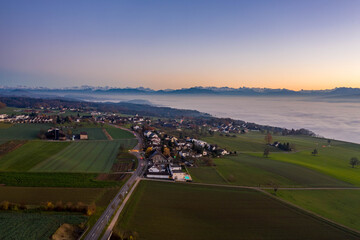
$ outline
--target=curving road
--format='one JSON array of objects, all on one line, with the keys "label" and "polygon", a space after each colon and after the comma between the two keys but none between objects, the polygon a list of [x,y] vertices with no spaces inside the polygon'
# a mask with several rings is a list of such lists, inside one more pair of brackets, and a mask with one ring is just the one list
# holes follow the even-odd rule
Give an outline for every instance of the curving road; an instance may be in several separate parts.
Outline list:
[{"label": "curving road", "polygon": [[[133,185],[144,173],[143,169],[147,162],[143,160],[140,152],[143,146],[142,138],[140,137],[138,133],[133,132],[128,129],[113,125],[114,126],[130,132],[134,134],[138,141],[138,143],[133,149],[131,153],[137,157],[138,161],[138,167],[132,175],[125,184],[124,184],[111,202],[101,216],[94,225],[89,231],[84,239],[85,240],[95,240],[99,239],[101,234],[109,221],[117,209],[122,200],[125,196],[128,198],[132,192],[130,189]],[[127,197],[126,195],[129,191],[129,195]]]}]

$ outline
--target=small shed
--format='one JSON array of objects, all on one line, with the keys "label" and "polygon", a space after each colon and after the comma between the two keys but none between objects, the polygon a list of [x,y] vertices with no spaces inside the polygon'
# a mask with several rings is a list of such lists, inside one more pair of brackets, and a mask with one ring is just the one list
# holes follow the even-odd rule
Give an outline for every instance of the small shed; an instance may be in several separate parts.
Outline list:
[{"label": "small shed", "polygon": [[88,136],[87,132],[81,132],[80,135],[80,140],[88,140]]}]

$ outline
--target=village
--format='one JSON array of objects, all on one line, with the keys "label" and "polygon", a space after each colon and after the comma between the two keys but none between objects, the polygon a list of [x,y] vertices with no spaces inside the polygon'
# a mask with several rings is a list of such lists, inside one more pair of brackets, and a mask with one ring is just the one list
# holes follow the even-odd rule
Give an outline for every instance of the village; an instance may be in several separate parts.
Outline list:
[{"label": "village", "polygon": [[148,168],[145,175],[147,178],[162,179],[180,181],[193,181],[186,167],[193,167],[196,162],[203,162],[211,167],[211,159],[227,155],[237,155],[236,151],[232,152],[201,140],[204,137],[216,135],[232,138],[239,134],[245,134],[251,131],[258,131],[265,132],[265,130],[258,125],[237,120],[214,118],[186,118],[184,117],[175,119],[147,117],[137,115],[131,116],[126,116],[114,113],[101,112],[93,109],[79,108],[67,108],[63,107],[55,108],[45,108],[41,107],[38,109],[26,109],[15,114],[0,114],[0,122],[11,123],[36,124],[47,124],[49,128],[39,133],[38,137],[42,139],[62,141],[81,141],[90,139],[86,131],[76,131],[84,125],[93,125],[101,128],[106,124],[119,125],[132,130],[142,136],[144,144],[143,152],[145,157],[148,161]]},{"label": "village", "polygon": [[[148,168],[145,175],[148,178],[163,179],[179,181],[193,181],[185,167],[192,167],[197,159],[216,157],[231,154],[235,154],[219,147],[193,137],[211,134],[218,132],[228,136],[233,133],[245,133],[249,130],[243,125],[235,125],[231,122],[227,124],[226,123],[212,123],[212,125],[203,120],[191,119],[157,119],[135,115],[136,116],[122,116],[118,114],[110,113],[104,113],[96,111],[90,111],[86,109],[50,108],[41,108],[39,109],[27,109],[16,114],[4,114],[0,115],[0,122],[10,123],[35,124],[46,124],[52,126],[38,134],[38,137],[42,139],[61,141],[68,141],[89,140],[88,133],[84,131],[74,134],[72,131],[84,124],[94,124],[100,127],[106,124],[113,124],[125,126],[140,134],[144,140],[144,154],[148,162]],[[66,114],[68,112],[76,112],[78,117],[71,117]],[[176,134],[169,134],[173,132]]]}]

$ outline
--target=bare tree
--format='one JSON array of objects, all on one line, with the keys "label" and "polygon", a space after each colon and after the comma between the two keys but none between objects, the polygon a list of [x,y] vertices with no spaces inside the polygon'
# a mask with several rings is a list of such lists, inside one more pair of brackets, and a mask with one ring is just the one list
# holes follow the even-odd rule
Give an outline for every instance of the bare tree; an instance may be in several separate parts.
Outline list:
[{"label": "bare tree", "polygon": [[265,138],[264,138],[266,143],[269,144],[271,144],[273,139],[272,140],[272,135],[269,133],[268,132],[265,136]]},{"label": "bare tree", "polygon": [[265,148],[264,151],[263,156],[267,158],[268,157],[270,153],[270,149],[269,148]]},{"label": "bare tree", "polygon": [[315,148],[311,154],[314,156],[316,156],[318,154],[318,150],[316,149]]},{"label": "bare tree", "polygon": [[358,165],[360,164],[360,161],[357,159],[359,158],[353,157],[349,160],[351,161],[349,162],[352,168],[353,168]]}]

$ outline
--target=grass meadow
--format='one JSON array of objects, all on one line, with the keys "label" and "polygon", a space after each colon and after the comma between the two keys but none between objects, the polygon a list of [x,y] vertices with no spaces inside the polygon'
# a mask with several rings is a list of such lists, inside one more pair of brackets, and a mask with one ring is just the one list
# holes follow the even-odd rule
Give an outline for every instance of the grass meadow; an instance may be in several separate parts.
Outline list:
[{"label": "grass meadow", "polygon": [[[205,140],[233,151],[238,151],[238,156],[230,156],[214,159],[215,167],[209,167],[189,168],[195,182],[210,183],[221,183],[237,185],[265,187],[275,185],[279,187],[351,187],[360,186],[360,167],[352,168],[349,163],[351,157],[360,157],[360,145],[341,141],[331,140],[330,145],[326,139],[303,136],[273,136],[273,141],[288,142],[296,149],[292,152],[276,151],[271,150],[268,158],[264,158],[262,152],[265,147],[264,140],[264,134],[256,133],[239,135],[235,138],[216,135]],[[341,190],[279,190],[278,196],[299,206],[351,228],[360,230],[360,221],[358,221],[360,190]],[[316,148],[318,153],[315,157],[311,153]],[[254,147],[247,147],[253,143]]]},{"label": "grass meadow", "polygon": [[129,132],[118,128],[112,127],[107,127],[106,130],[111,136],[114,139],[130,139],[134,138],[134,136],[133,134]]},{"label": "grass meadow", "polygon": [[355,236],[345,230],[337,228],[322,221],[307,215],[302,212],[257,191],[233,188],[204,186],[187,184],[178,184],[162,182],[141,181],[124,210],[115,228],[115,232],[120,234],[127,231],[136,232],[140,239],[217,239],[314,239],[318,240],[325,239],[358,239],[359,236]]},{"label": "grass meadow", "polygon": [[23,123],[25,124],[16,124],[8,128],[0,128],[0,140],[21,140],[36,139],[38,134],[41,130],[46,130],[48,129],[52,126],[48,124],[27,124]]},{"label": "grass meadow", "polygon": [[211,167],[194,167],[188,169],[193,177],[194,182],[224,184],[228,184],[244,186],[265,187],[276,185],[280,187],[352,187],[353,185],[312,169],[310,169],[300,165],[273,160],[272,158],[265,158],[257,156],[253,156],[246,154],[239,154],[236,156],[228,156],[214,159],[215,166]]},{"label": "grass meadow", "polygon": [[[226,157],[214,160],[216,166],[215,168],[222,177],[230,183],[240,185],[248,185],[252,186],[273,183],[283,186],[303,186],[322,187],[331,186],[335,187],[348,186],[360,186],[360,168],[351,168],[349,161],[351,157],[356,157],[360,158],[360,145],[356,144],[333,140],[329,144],[327,139],[304,136],[283,136],[273,135],[273,141],[288,142],[296,149],[292,152],[288,152],[276,150],[270,150],[269,158],[263,158],[263,151],[265,147],[264,134],[251,132],[247,134],[238,134],[236,138],[217,135],[210,137],[204,138],[204,140],[218,145],[229,150],[239,152],[238,156]],[[195,178],[202,182],[206,182],[203,177],[195,173]],[[318,151],[318,155],[313,157],[311,153],[316,148]],[[207,172],[207,169],[201,172]]]},{"label": "grass meadow", "polygon": [[306,209],[323,216],[329,219],[354,229],[360,231],[360,217],[359,219],[360,207],[359,203],[360,201],[360,190],[292,190],[281,190],[277,192],[277,196],[282,198],[299,206]]},{"label": "grass meadow", "polygon": [[319,172],[300,165],[277,161],[267,158],[250,156],[246,154],[240,154],[237,156],[231,156],[220,159],[215,159],[216,169],[230,184],[252,186],[263,186],[275,184],[282,187],[347,187],[352,185],[348,183]]},{"label": "grass meadow", "polygon": [[188,172],[189,171],[194,182],[204,183],[221,184],[226,184],[228,183],[219,173],[214,167],[195,167],[193,168],[187,168]]},{"label": "grass meadow", "polygon": [[[250,132],[246,134],[236,134],[236,137],[232,137],[220,136],[218,133],[213,136],[205,137],[201,139],[213,144],[217,144],[219,146],[227,149],[231,151],[244,152],[262,152],[266,146],[265,141],[265,134],[257,132]],[[328,145],[327,139],[307,136],[294,136],[290,135],[286,136],[278,135],[272,135],[273,142],[277,141],[280,142],[285,143],[289,142],[295,151],[309,150],[313,150],[315,147],[319,147],[324,145]],[[332,140],[331,145],[337,146],[346,145],[357,145],[340,141]],[[274,147],[270,147],[270,152],[282,152],[282,151]]]},{"label": "grass meadow", "polygon": [[[322,147],[318,148],[318,152],[319,152],[317,156],[312,156],[310,150],[306,150],[294,153],[285,154],[283,153],[271,153],[269,157],[273,160],[299,165],[322,173],[333,177],[345,182],[347,182],[360,187],[360,168],[351,168],[349,161],[351,157],[356,157],[360,158],[360,145],[349,143],[350,144],[343,143],[343,144],[327,146]],[[261,156],[258,154],[253,154],[256,156]]]}]

